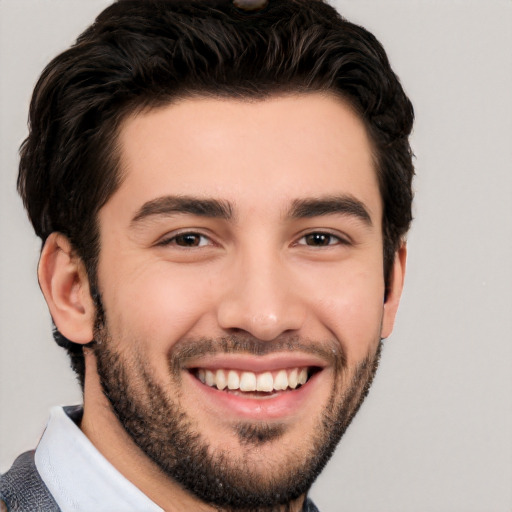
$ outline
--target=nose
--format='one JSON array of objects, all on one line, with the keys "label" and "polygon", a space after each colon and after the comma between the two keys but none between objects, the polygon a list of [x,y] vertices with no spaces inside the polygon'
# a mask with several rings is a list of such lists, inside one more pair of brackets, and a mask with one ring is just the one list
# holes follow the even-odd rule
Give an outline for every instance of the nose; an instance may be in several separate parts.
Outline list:
[{"label": "nose", "polygon": [[228,274],[229,285],[226,289],[218,306],[218,323],[223,330],[232,332],[242,330],[263,341],[271,341],[285,333],[290,334],[301,329],[304,323],[307,311],[305,301],[293,273],[284,262],[274,255],[263,256],[259,253],[250,255],[232,266]]}]

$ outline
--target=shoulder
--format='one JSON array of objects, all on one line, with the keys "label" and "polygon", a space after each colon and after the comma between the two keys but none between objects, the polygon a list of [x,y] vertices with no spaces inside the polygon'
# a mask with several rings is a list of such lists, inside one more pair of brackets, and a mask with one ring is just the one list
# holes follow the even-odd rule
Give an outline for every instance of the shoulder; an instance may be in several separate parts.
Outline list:
[{"label": "shoulder", "polygon": [[319,512],[317,508],[312,501],[308,498],[306,498],[303,508],[303,512]]},{"label": "shoulder", "polygon": [[32,512],[35,510],[42,512],[59,512],[59,508],[38,473],[34,461],[34,451],[29,451],[24,453],[17,458],[9,471],[0,477],[0,511],[8,510],[10,512]]}]

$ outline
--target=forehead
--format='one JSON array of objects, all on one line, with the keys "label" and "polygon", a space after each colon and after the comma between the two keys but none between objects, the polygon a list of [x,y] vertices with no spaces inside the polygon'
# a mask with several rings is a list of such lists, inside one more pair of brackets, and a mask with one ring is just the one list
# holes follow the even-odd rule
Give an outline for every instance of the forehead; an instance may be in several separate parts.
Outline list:
[{"label": "forehead", "polygon": [[135,210],[143,203],[165,194],[193,196],[218,197],[240,207],[254,202],[271,207],[287,201],[308,197],[343,194],[350,194],[369,204],[369,208],[380,209],[380,198],[371,145],[362,121],[346,103],[331,94],[311,93],[299,95],[277,96],[262,100],[249,100],[206,98],[190,98],[129,117],[122,125],[119,135],[121,168],[124,178],[121,186],[108,203],[124,200],[124,208]]}]

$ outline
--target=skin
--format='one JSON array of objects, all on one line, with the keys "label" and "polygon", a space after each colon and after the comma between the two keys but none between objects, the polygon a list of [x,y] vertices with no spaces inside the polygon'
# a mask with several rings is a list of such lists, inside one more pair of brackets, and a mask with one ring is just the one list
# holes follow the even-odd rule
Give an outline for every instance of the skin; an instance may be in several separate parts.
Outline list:
[{"label": "skin", "polygon": [[[321,415],[334,391],[346,391],[357,365],[376,352],[380,339],[390,336],[401,293],[405,268],[405,246],[396,253],[389,295],[384,303],[382,205],[370,145],[363,123],[345,103],[329,94],[278,96],[260,101],[201,98],[187,99],[127,118],[119,132],[123,183],[99,212],[101,248],[98,270],[98,281],[113,347],[123,357],[136,380],[134,359],[142,360],[161,389],[176,399],[213,453],[228,449],[233,460],[244,459],[265,479],[268,471],[286,471],[290,452],[297,461],[308,452]],[[321,356],[313,361],[322,369],[302,390],[299,399],[288,400],[276,413],[258,405],[262,398],[253,397],[244,413],[237,398],[221,403],[184,368],[179,382],[171,378],[167,360],[173,349],[203,338],[219,338],[237,333],[280,348],[265,356],[200,356],[189,363],[195,367],[294,367],[298,360],[311,365],[311,355],[303,348],[289,352],[280,341],[299,337],[302,344],[335,345],[343,355],[345,370],[337,375],[331,362]],[[213,510],[172,481],[139,449],[118,422],[100,386],[94,351],[86,349],[83,432],[115,467],[165,510]],[[68,339],[85,344],[93,338],[95,309],[91,299],[86,272],[63,235],[52,234],[44,247],[40,265],[40,283],[57,327]],[[229,205],[231,218],[172,212],[147,215],[142,207],[165,196],[216,200]],[[293,215],[294,204],[334,197],[360,204],[368,218],[344,210],[304,217]],[[242,443],[235,428],[240,422],[282,426],[282,435],[257,447]],[[185,233],[197,234],[191,247],[175,236]],[[300,510],[302,497],[289,509]],[[324,236],[308,238],[313,232]]]}]

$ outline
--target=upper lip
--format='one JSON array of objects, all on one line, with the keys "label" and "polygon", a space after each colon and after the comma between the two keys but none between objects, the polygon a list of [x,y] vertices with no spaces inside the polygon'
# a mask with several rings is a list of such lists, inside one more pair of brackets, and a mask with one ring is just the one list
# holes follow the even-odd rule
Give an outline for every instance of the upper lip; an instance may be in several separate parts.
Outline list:
[{"label": "upper lip", "polygon": [[259,356],[240,354],[223,354],[201,357],[194,361],[190,361],[185,367],[189,370],[200,368],[214,370],[221,369],[247,371],[258,373],[262,372],[293,368],[310,367],[316,367],[322,369],[327,366],[326,361],[310,354],[284,354],[271,354],[263,356]]}]

